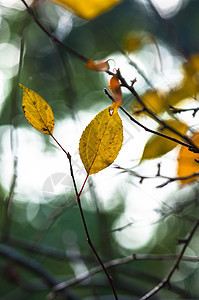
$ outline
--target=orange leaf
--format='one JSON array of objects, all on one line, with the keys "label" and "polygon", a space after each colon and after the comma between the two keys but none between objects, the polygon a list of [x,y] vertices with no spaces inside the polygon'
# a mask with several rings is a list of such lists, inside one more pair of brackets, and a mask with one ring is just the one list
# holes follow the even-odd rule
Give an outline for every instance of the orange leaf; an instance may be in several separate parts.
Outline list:
[{"label": "orange leaf", "polygon": [[86,67],[94,71],[108,71],[109,69],[108,61],[95,61],[91,59],[87,62]]},{"label": "orange leaf", "polygon": [[[178,155],[178,159],[177,176],[180,177],[185,177],[193,174],[197,172],[199,172],[199,163],[197,162],[199,159],[199,155],[198,153],[194,153],[188,150],[188,148],[184,146],[182,146]],[[197,132],[192,135],[191,139],[195,145],[199,147],[199,132]],[[182,185],[185,184],[190,183],[198,179],[199,177],[199,176],[195,176],[195,177],[184,180],[179,181]]]},{"label": "orange leaf", "polygon": [[111,79],[110,78],[109,87],[114,97],[115,104],[117,104],[114,106],[118,107],[121,106],[123,101],[122,100],[122,94],[121,90],[120,83],[116,75],[113,75]]}]

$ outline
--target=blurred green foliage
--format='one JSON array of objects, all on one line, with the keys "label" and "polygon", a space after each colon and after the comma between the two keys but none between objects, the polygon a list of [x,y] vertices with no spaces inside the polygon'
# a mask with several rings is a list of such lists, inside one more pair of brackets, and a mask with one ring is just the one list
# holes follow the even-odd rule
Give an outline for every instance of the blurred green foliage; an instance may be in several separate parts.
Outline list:
[{"label": "blurred green foliage", "polygon": [[[3,43],[9,43],[15,46],[22,55],[19,73],[18,65],[10,69],[2,95],[0,125],[13,125],[21,128],[30,127],[23,116],[21,101],[22,94],[18,86],[19,81],[39,93],[53,108],[56,120],[60,121],[70,117],[75,118],[78,111],[92,111],[96,105],[110,105],[110,100],[104,95],[103,90],[108,84],[103,74],[93,72],[85,68],[84,63],[66,52],[51,41],[33,21],[27,11],[1,6],[0,48]],[[184,1],[182,7],[177,14],[167,19],[159,18],[148,3],[145,7],[141,1],[125,0],[109,12],[93,20],[88,22],[67,14],[63,10],[48,2],[35,8],[36,16],[46,27],[51,32],[57,35],[63,42],[87,57],[95,59],[103,59],[120,50],[124,44],[125,37],[133,31],[147,34],[154,37],[159,43],[170,49],[171,53],[185,58],[194,53],[199,52],[198,31],[199,16],[198,18],[199,4],[197,0]],[[73,278],[76,272],[82,272],[98,265],[88,245],[77,205],[69,205],[62,209],[44,203],[36,204],[30,204],[28,199],[22,201],[15,199],[15,195],[9,195],[9,191],[6,187],[0,186],[0,210],[1,244],[10,246],[13,250],[38,263],[56,278],[57,282]],[[135,252],[141,254],[178,254],[181,246],[177,244],[177,240],[186,236],[198,214],[198,189],[196,185],[185,193],[170,194],[167,205],[162,205],[159,212],[160,218],[153,236],[149,243]],[[137,299],[157,284],[170,270],[174,260],[140,260],[122,265],[110,269],[120,300]],[[90,209],[88,203],[84,205],[85,217],[94,245],[105,262],[115,258],[131,255],[133,250],[118,245],[112,231],[116,219],[123,214],[125,205],[125,195],[118,195],[118,204],[110,210],[101,209],[100,203],[104,199],[97,199]],[[37,274],[1,255],[0,262],[0,296],[1,300],[36,299],[45,299],[51,290]],[[171,289],[164,289],[151,299],[197,299],[199,294],[198,280],[199,276],[197,263],[185,262],[179,271],[181,275],[171,285]],[[113,299],[105,275],[101,272],[84,282],[71,287],[71,291],[80,299]],[[194,238],[188,250],[186,255],[197,256],[199,251],[197,243],[198,232]],[[52,254],[56,250],[61,250],[62,256],[66,253],[66,258],[47,255],[47,248]],[[9,206],[9,216],[6,211],[8,201],[13,202]],[[125,101],[127,108],[129,96],[125,96]],[[116,195],[112,195],[114,203]],[[38,248],[45,250],[43,254]],[[61,26],[61,17],[64,22]]]}]

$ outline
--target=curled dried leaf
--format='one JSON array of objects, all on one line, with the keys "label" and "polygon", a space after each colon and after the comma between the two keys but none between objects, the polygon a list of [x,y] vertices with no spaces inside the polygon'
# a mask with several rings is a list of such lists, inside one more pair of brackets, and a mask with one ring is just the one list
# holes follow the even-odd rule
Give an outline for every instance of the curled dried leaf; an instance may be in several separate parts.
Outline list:
[{"label": "curled dried leaf", "polygon": [[109,70],[109,66],[108,61],[95,61],[91,59],[87,62],[86,67],[94,71],[100,72],[101,71],[107,71]]},{"label": "curled dried leaf", "polygon": [[113,95],[115,103],[116,108],[117,107],[121,106],[123,101],[122,97],[122,93],[120,83],[117,77],[117,75],[113,75],[110,80],[109,85],[109,87]]}]

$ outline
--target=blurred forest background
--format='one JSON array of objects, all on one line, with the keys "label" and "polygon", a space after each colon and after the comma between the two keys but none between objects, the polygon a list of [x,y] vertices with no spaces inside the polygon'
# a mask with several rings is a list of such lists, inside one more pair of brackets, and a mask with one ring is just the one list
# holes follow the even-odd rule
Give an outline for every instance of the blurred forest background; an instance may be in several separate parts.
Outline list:
[{"label": "blurred forest background", "polygon": [[[20,0],[0,0],[0,148],[1,152],[0,161],[1,170],[0,177],[0,299],[4,300],[31,299],[114,299],[111,289],[103,272],[98,270],[99,266],[87,242],[73,188],[67,159],[49,136],[37,132],[25,119],[21,106],[22,92],[18,84],[21,83],[40,94],[52,107],[55,117],[55,136],[71,155],[78,188],[80,188],[85,178],[85,171],[79,157],[78,148],[79,139],[84,128],[98,112],[111,104],[110,99],[104,94],[103,89],[108,87],[108,75],[104,73],[94,72],[86,68],[83,62],[60,47],[49,38],[34,21]],[[157,165],[161,162],[161,174],[175,178],[179,146],[160,157],[152,156],[140,162],[146,142],[152,135],[133,123],[121,112],[124,129],[124,144],[114,164],[100,173],[90,177],[81,197],[86,220],[92,240],[103,261],[110,264],[108,271],[114,279],[114,285],[120,300],[139,299],[160,282],[170,271],[183,246],[183,240],[190,232],[198,217],[198,186],[196,181],[190,185],[180,186],[178,182],[172,182],[161,188],[155,188],[167,180],[163,178],[155,178],[158,170]],[[179,88],[184,79],[184,65],[195,54],[197,69],[194,79],[198,76],[199,66],[199,41],[198,37],[199,19],[199,1],[195,0],[156,1],[148,0],[124,0],[110,10],[89,21],[82,19],[70,11],[50,1],[34,1],[33,11],[42,24],[61,41],[86,57],[96,60],[110,59],[111,69],[120,68],[122,75],[129,83],[136,78],[135,88],[139,95],[143,95],[149,90],[158,90],[163,94],[169,93],[172,106],[188,109],[198,106],[197,94],[194,98],[187,85]],[[175,270],[170,283],[150,299],[199,299],[199,253],[198,232],[196,231],[185,251],[178,270]],[[175,116],[189,125],[190,133],[198,130],[197,114],[188,111]],[[127,90],[123,89],[124,99],[123,107],[131,114],[136,101]],[[66,280],[68,297],[63,294],[52,295],[53,286]],[[157,129],[157,123],[146,115],[134,115],[149,128]],[[171,112],[162,109],[161,117],[171,116]],[[145,175],[152,178],[142,180]],[[135,176],[134,171],[143,176]],[[91,268],[94,274],[88,275]],[[29,6],[33,1],[27,1]]]}]

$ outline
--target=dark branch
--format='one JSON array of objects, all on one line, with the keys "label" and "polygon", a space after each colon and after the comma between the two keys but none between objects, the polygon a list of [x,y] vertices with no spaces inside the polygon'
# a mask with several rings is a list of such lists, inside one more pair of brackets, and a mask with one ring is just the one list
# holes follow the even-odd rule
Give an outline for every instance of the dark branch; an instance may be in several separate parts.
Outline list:
[{"label": "dark branch", "polygon": [[[128,89],[134,96],[138,102],[142,105],[143,109],[150,115],[160,124],[165,128],[169,129],[170,131],[174,133],[185,141],[186,141],[186,148],[188,143],[189,146],[188,147],[190,151],[194,150],[194,152],[199,153],[199,148],[194,144],[190,138],[185,135],[181,134],[179,131],[174,128],[170,126],[165,122],[158,117],[153,111],[148,108],[140,97],[137,93],[132,85],[128,85],[126,81],[122,76],[119,69],[117,71],[117,76],[121,83],[121,85]],[[177,140],[179,144],[180,143],[181,145],[181,142]]]},{"label": "dark branch", "polygon": [[50,33],[38,19],[34,13],[31,7],[29,6],[28,5],[25,0],[21,0],[27,9],[28,12],[33,19],[34,21],[48,37],[54,42],[58,45],[62,47],[64,49],[69,53],[76,57],[82,61],[86,63],[90,60],[70,47],[62,43],[57,37]]},{"label": "dark branch", "polygon": [[[10,260],[18,264],[34,273],[43,279],[43,280],[49,288],[53,288],[57,284],[57,280],[55,280],[51,274],[46,270],[37,262],[17,252],[10,247],[0,244],[0,256],[1,256]],[[65,295],[69,300],[79,300],[79,298],[71,294],[68,290],[64,289],[61,295]]]},{"label": "dark branch", "polygon": [[183,112],[193,111],[192,115],[194,118],[196,114],[199,110],[199,107],[195,108],[184,109],[176,108],[172,106],[169,106],[170,109],[173,114],[175,114]]},{"label": "dark branch", "polygon": [[[175,260],[178,258],[178,255],[173,254],[169,255],[145,254],[133,254],[124,258],[119,258],[112,260],[109,261],[105,263],[104,264],[106,268],[107,269],[125,264],[130,263],[137,260],[141,261],[146,260],[158,260],[162,261]],[[56,291],[76,285],[85,280],[102,271],[101,265],[93,268],[88,271],[83,273],[76,277],[62,282],[57,285],[54,289]],[[181,260],[185,261],[194,262],[196,263],[199,262],[199,257],[184,256]]]},{"label": "dark branch", "polygon": [[165,186],[170,183],[177,181],[181,181],[197,177],[199,176],[199,172],[194,173],[186,176],[180,177],[171,177],[163,175],[162,176],[159,172],[159,167],[157,174],[154,176],[148,176],[142,175],[133,170],[125,168],[119,167],[121,166],[116,166],[116,168],[122,170],[122,172],[127,172],[132,175],[136,177],[140,178],[140,183],[143,183],[144,180],[149,179],[156,179],[158,178],[165,179],[167,180],[163,183],[155,187],[157,188],[161,188]]},{"label": "dark branch", "polygon": [[158,292],[164,287],[170,283],[170,280],[174,273],[179,267],[179,265],[188,246],[199,225],[199,219],[198,219],[190,231],[187,236],[184,240],[184,246],[183,246],[181,251],[171,269],[168,275],[161,281],[160,281],[158,285],[156,286],[150,291],[142,297],[141,296],[140,300],[145,300],[150,298]]},{"label": "dark branch", "polygon": [[[119,108],[123,111],[123,112],[129,119],[140,127],[144,129],[146,131],[151,133],[162,137],[170,140],[185,147],[190,148],[190,144],[185,143],[177,139],[166,135],[157,131],[151,129],[147,127],[138,121],[133,117],[122,107]],[[107,89],[104,89],[105,94],[113,101],[114,101],[113,97],[108,93]],[[198,147],[197,150],[198,151],[199,151]],[[108,72],[109,74],[111,73],[109,72]]]}]

